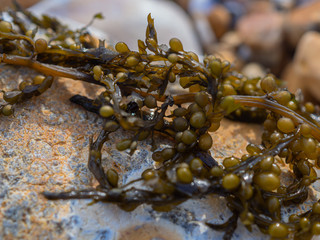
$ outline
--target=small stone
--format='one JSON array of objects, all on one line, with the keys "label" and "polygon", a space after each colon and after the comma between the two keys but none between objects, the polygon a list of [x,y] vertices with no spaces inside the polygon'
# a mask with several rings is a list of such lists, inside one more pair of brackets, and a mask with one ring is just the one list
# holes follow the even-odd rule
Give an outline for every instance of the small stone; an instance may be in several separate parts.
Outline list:
[{"label": "small stone", "polygon": [[244,44],[249,47],[250,52],[249,61],[255,61],[260,63],[267,67],[271,68],[271,71],[274,72],[278,69],[280,64],[283,57],[282,43],[283,41],[283,15],[279,13],[275,12],[260,13],[262,14],[255,13],[246,15],[240,19],[238,23],[236,28],[239,35]]},{"label": "small stone", "polygon": [[301,1],[291,0],[273,0],[273,5],[278,9],[283,11],[287,11],[293,9],[296,5],[300,4],[304,4],[302,3],[307,1],[303,0]]},{"label": "small stone", "polygon": [[298,76],[296,75],[293,62],[291,62],[287,64],[283,70],[280,79],[281,79],[285,82],[286,82],[287,87],[290,92],[295,93],[299,90],[300,92],[303,87],[304,84],[300,81]]},{"label": "small stone", "polygon": [[252,62],[247,64],[243,67],[241,72],[246,76],[249,78],[264,77],[266,74],[265,70],[263,68],[260,64]]},{"label": "small stone", "polygon": [[[320,56],[320,34],[316,32],[306,32],[303,36],[299,42],[294,58],[293,67],[294,72],[297,79],[298,85],[303,86],[305,92],[309,93],[320,102],[319,88],[320,90],[320,70],[319,66]],[[290,85],[290,82],[287,84]]]},{"label": "small stone", "polygon": [[225,33],[220,40],[223,44],[224,43],[230,47],[234,47],[234,48],[239,46],[242,42],[242,41],[239,35],[236,31],[230,31],[226,33]]},{"label": "small stone", "polygon": [[210,11],[208,18],[210,25],[216,36],[219,39],[228,31],[231,25],[231,20],[232,20],[230,12],[222,5],[218,4],[219,5],[214,5]]},{"label": "small stone", "polygon": [[207,52],[210,54],[218,55],[222,59],[229,61],[233,65],[233,69],[238,70],[240,70],[243,64],[241,60],[238,58],[237,57],[235,50],[236,47],[229,45],[228,43],[220,42],[221,43],[212,44],[207,48]]},{"label": "small stone", "polygon": [[[81,26],[86,25],[97,12],[103,12],[104,20],[94,21],[92,27],[99,30],[94,32],[101,34],[105,38],[107,32],[114,42],[125,41],[130,50],[137,50],[137,39],[144,39],[144,35],[145,29],[146,17],[150,12],[155,20],[155,24],[158,35],[158,42],[168,44],[171,37],[176,37],[183,40],[183,45],[185,50],[192,51],[198,53],[202,52],[201,47],[194,32],[191,20],[182,8],[172,1],[153,1],[151,4],[149,0],[123,0],[125,1],[113,0],[107,1],[95,0],[90,1],[84,0],[71,0],[64,3],[57,2],[55,5],[44,4],[45,7],[31,8],[35,12],[45,9],[45,13],[53,15],[59,19],[63,19],[67,18],[79,22]],[[62,9],[71,9],[71,11],[62,11]]]},{"label": "small stone", "polygon": [[292,47],[295,47],[304,33],[311,30],[317,30],[320,22],[320,18],[319,14],[320,10],[320,1],[314,1],[297,8],[296,8],[290,12],[286,18],[284,25],[284,31],[286,38]]},{"label": "small stone", "polygon": [[249,5],[247,10],[249,14],[255,13],[259,13],[259,14],[273,11],[273,3],[270,1],[263,0],[261,1],[251,1]]}]

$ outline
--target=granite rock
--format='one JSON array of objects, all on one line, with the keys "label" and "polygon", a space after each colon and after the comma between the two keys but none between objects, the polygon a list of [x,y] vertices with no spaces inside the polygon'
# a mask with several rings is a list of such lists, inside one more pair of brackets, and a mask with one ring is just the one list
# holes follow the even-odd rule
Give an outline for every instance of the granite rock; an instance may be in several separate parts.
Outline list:
[{"label": "granite rock", "polygon": [[[143,239],[200,239],[222,239],[222,233],[216,232],[203,225],[204,215],[213,222],[222,221],[227,218],[230,214],[222,200],[214,196],[209,196],[203,199],[190,200],[165,213],[157,212],[147,205],[142,205],[132,212],[125,212],[113,204],[101,203],[90,204],[92,200],[71,200],[49,201],[42,196],[41,191],[63,191],[75,189],[85,189],[95,187],[97,183],[92,174],[88,171],[87,163],[89,144],[89,138],[98,134],[102,123],[102,119],[74,104],[70,103],[68,99],[75,94],[81,94],[91,97],[97,96],[101,88],[69,79],[57,79],[51,88],[42,95],[27,102],[18,105],[13,117],[1,117],[0,124],[0,200],[0,239],[8,240],[15,239],[136,239],[137,234]],[[121,176],[121,184],[140,176],[145,168],[152,166],[150,147],[150,139],[140,144],[137,152],[132,157],[126,152],[119,153],[115,148],[115,143],[127,136],[125,132],[120,131],[110,136],[110,140],[104,145],[102,153],[105,167],[115,167]],[[222,122],[221,128],[213,136],[215,140],[212,149],[213,156],[219,160],[231,155],[240,156],[245,153],[245,147],[248,142],[258,143],[262,128],[258,125],[235,123],[227,120]],[[0,65],[0,89],[8,90],[14,88],[23,79],[34,76],[36,73],[23,68]],[[235,236],[244,236],[248,239],[268,239],[256,228],[250,233],[240,224]],[[160,147],[168,144],[167,140],[157,137]]]}]

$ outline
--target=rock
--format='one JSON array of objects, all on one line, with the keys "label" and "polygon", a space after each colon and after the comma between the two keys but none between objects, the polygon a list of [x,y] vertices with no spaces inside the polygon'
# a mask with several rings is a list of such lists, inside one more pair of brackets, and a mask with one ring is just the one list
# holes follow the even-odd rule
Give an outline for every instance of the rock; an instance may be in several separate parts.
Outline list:
[{"label": "rock", "polygon": [[257,14],[261,13],[260,14],[273,11],[273,3],[271,1],[261,0],[263,1],[259,0],[261,1],[251,1],[249,5],[248,3],[248,12],[247,14],[257,13]]},{"label": "rock", "polygon": [[226,60],[230,62],[235,70],[239,70],[241,69],[243,65],[243,61],[237,57],[235,50],[235,47],[233,47],[227,43],[223,42],[218,43],[212,44],[207,49],[208,54],[211,54],[217,57],[223,59],[221,60]]},{"label": "rock", "polygon": [[242,43],[240,38],[237,32],[235,31],[229,31],[223,35],[219,42],[212,44],[208,47],[208,53],[216,56],[222,59],[228,60],[229,62],[233,64],[233,68],[236,70],[240,70],[243,64],[243,61],[236,55],[237,49],[241,44]]},{"label": "rock", "polygon": [[[298,83],[298,85],[303,86],[303,90],[311,94],[315,98],[320,102],[320,70],[319,66],[320,58],[320,34],[317,32],[308,32],[304,34],[299,42],[294,58],[293,67]],[[288,84],[290,85],[290,81]]]},{"label": "rock", "polygon": [[[19,0],[21,1],[17,1],[22,7],[27,8],[35,4],[41,0]],[[12,7],[13,3],[13,1],[9,0],[1,0],[0,11],[2,11],[6,10],[7,7]]]},{"label": "rock", "polygon": [[214,32],[212,30],[208,20],[207,15],[202,12],[198,11],[192,11],[191,14],[193,20],[194,26],[196,30],[197,37],[201,45],[204,49],[204,50],[207,54],[208,48],[210,48],[210,45],[218,41],[217,40],[217,39]]},{"label": "rock", "polygon": [[186,11],[188,11],[190,3],[190,0],[179,0],[175,1],[175,2]]},{"label": "rock", "polygon": [[232,27],[234,27],[238,21],[242,16],[246,14],[247,10],[246,5],[248,5],[250,4],[248,0],[241,1],[237,0],[227,0],[229,1],[224,1],[224,5],[232,15]]},{"label": "rock", "polygon": [[283,51],[282,47],[283,37],[283,33],[282,29],[283,25],[283,17],[280,13],[274,12],[268,12],[259,14],[256,13],[247,15],[241,18],[238,23],[236,28],[239,35],[244,44],[248,46],[250,49],[251,54],[249,60],[250,61],[258,62],[259,63],[266,67],[271,68],[271,71],[275,73],[278,69],[280,64],[283,57]]},{"label": "rock", "polygon": [[293,62],[291,62],[287,64],[281,74],[280,80],[281,78],[285,83],[289,91],[293,93],[296,93],[298,90],[303,88],[304,83],[300,81],[298,76],[297,75],[295,70],[295,66]]},{"label": "rock", "polygon": [[236,31],[228,31],[228,32],[224,34],[222,38],[220,40],[221,43],[225,43],[226,44],[230,47],[234,49],[238,47],[242,42],[242,41],[239,35]]},{"label": "rock", "polygon": [[231,22],[232,18],[230,13],[223,5],[217,4],[212,7],[209,13],[208,18],[210,24],[212,29],[214,32],[217,38],[220,39],[229,29],[231,25]]},{"label": "rock", "polygon": [[[17,106],[13,117],[0,117],[0,224],[1,228],[0,239],[6,240],[17,239],[125,239],[136,239],[134,229],[146,237],[141,239],[161,238],[165,240],[174,239],[212,239],[217,237],[222,238],[222,233],[194,223],[203,221],[203,216],[213,221],[226,221],[230,214],[222,200],[212,196],[201,199],[190,200],[176,207],[171,212],[157,212],[147,205],[140,206],[132,212],[126,212],[114,205],[100,202],[93,204],[91,200],[81,200],[49,201],[42,196],[43,191],[65,191],[75,189],[85,189],[94,187],[97,183],[87,168],[87,162],[89,151],[89,138],[98,134],[103,123],[102,119],[76,105],[71,103],[68,99],[75,94],[82,94],[93,98],[102,88],[77,81],[65,79],[60,79],[55,81],[52,87],[42,95]],[[126,152],[115,151],[115,143],[124,138],[129,137],[122,131],[116,131],[105,144],[102,153],[104,166],[115,167],[121,176],[121,184],[140,176],[144,169],[152,166],[152,162],[150,147],[151,139],[140,143],[137,151],[132,157]],[[238,123],[226,120],[221,123],[221,128],[214,134],[215,141],[212,148],[213,156],[220,161],[227,156],[240,156],[246,152],[245,148],[248,142],[258,143],[261,135],[261,125]],[[34,76],[35,72],[19,67],[6,66],[2,64],[0,68],[0,89],[6,90],[15,88],[19,80]],[[256,228],[251,232],[247,231],[239,222],[239,227],[236,231],[235,236],[244,236],[248,239],[265,238]],[[168,140],[158,137],[157,142],[164,146],[168,144]]]},{"label": "rock", "polygon": [[263,68],[260,64],[256,63],[248,63],[242,68],[241,72],[246,76],[249,78],[251,78],[264,77],[266,74],[265,70]]},{"label": "rock", "polygon": [[[298,5],[299,1],[293,0],[273,0],[273,3],[277,9],[283,10],[287,11],[294,8],[297,3]],[[301,1],[300,2],[301,4]]]},{"label": "rock", "polygon": [[30,9],[37,14],[44,13],[55,16],[61,19],[71,19],[85,25],[89,22],[95,14],[99,12],[103,13],[104,19],[95,21],[93,26],[109,35],[113,43],[120,41],[126,42],[130,49],[137,50],[137,40],[140,39],[144,40],[147,23],[147,16],[150,12],[155,21],[155,25],[158,35],[158,40],[160,44],[168,44],[171,38],[176,37],[182,41],[185,50],[192,51],[202,55],[202,50],[194,31],[190,17],[178,5],[171,1],[141,0],[121,0],[123,1],[113,0],[104,1],[98,0],[73,0],[69,1],[60,1],[52,5],[50,1],[45,1],[41,2]]},{"label": "rock", "polygon": [[285,20],[284,28],[284,32],[287,40],[293,48],[298,44],[299,40],[305,32],[312,30],[318,30],[320,22],[320,1],[314,1],[304,5],[300,7],[293,9],[287,16]]},{"label": "rock", "polygon": [[254,49],[262,49],[260,50],[270,49],[271,47],[278,48],[282,40],[282,24],[283,20],[281,15],[275,12],[270,13],[256,14],[257,13],[247,15],[241,18],[237,26],[237,30],[239,35],[243,42]]}]

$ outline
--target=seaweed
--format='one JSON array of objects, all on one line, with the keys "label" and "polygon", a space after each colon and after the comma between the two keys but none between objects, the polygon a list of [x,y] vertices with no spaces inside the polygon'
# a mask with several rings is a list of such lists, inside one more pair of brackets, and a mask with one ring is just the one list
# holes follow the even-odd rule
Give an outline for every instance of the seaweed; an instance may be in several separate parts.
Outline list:
[{"label": "seaweed", "polygon": [[[229,62],[210,55],[200,61],[196,53],[185,51],[180,40],[176,38],[170,39],[169,46],[158,43],[154,21],[149,13],[145,41],[138,40],[139,51],[131,51],[125,43],[119,41],[114,48],[108,47],[101,40],[97,46],[86,26],[76,31],[71,30],[56,19],[46,16],[39,18],[16,5],[15,9],[9,11],[13,23],[0,20],[0,62],[13,65],[26,66],[36,70],[43,74],[34,78],[32,82],[21,82],[15,91],[3,91],[3,101],[0,106],[0,113],[6,117],[12,115],[16,106],[20,103],[45,92],[51,85],[55,77],[65,77],[104,86],[104,92],[93,100],[79,95],[74,96],[70,100],[105,119],[101,132],[95,140],[91,139],[88,167],[99,183],[98,188],[56,193],[44,192],[45,197],[52,200],[61,199],[90,199],[118,204],[122,208],[129,211],[142,204],[150,204],[156,209],[164,208],[169,209],[191,198],[200,198],[212,194],[224,196],[233,215],[225,223],[218,225],[206,221],[206,226],[225,232],[224,239],[231,239],[237,226],[238,218],[250,230],[254,224],[274,238],[311,239],[313,235],[320,235],[320,202],[315,202],[312,209],[299,215],[291,215],[289,221],[285,221],[280,210],[289,204],[302,205],[307,198],[310,185],[319,179],[314,169],[320,167],[320,131],[317,108],[311,103],[304,103],[296,99],[294,95],[281,86],[281,82],[271,74],[261,78],[250,79],[234,70]],[[123,185],[119,184],[119,177],[117,171],[111,168],[106,171],[102,166],[102,146],[108,139],[108,135],[120,128],[133,133],[132,137],[118,142],[116,148],[120,151],[127,151],[132,155],[139,146],[139,142],[148,138],[152,138],[152,159],[161,166],[145,170],[138,179]],[[221,165],[211,155],[212,137],[219,128],[221,120],[225,117],[251,122],[263,122],[264,131],[260,145],[248,144],[247,149],[248,153],[240,159],[232,156],[224,159]],[[281,182],[280,175],[282,171],[276,160],[282,158],[291,169],[295,178],[287,187]],[[171,146],[159,151],[154,137],[157,133],[167,136]],[[179,85],[186,93],[171,96],[167,90],[173,84]],[[29,30],[28,20],[34,26],[34,30]],[[38,38],[37,32],[42,32],[44,37]],[[101,14],[97,14],[94,18],[102,18]],[[140,182],[141,187],[137,187],[136,182]]]}]

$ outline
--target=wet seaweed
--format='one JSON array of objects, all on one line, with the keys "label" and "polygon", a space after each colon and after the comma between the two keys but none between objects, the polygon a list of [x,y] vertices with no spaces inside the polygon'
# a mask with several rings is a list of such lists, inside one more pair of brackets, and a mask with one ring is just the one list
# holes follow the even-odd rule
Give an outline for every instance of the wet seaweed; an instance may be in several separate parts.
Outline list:
[{"label": "wet seaweed", "polygon": [[[237,226],[238,218],[250,230],[254,224],[274,238],[311,239],[313,235],[320,235],[320,202],[315,202],[311,210],[298,215],[292,214],[286,222],[281,214],[281,208],[291,204],[298,205],[303,204],[307,197],[310,185],[319,179],[314,168],[320,168],[320,131],[318,119],[318,108],[311,103],[303,103],[281,85],[280,81],[270,74],[262,78],[251,79],[233,70],[229,62],[210,55],[200,61],[196,54],[185,50],[180,40],[172,37],[168,45],[158,43],[154,21],[149,14],[145,41],[138,40],[138,51],[131,51],[124,42],[117,43],[114,48],[108,46],[101,40],[98,45],[86,27],[73,31],[56,19],[46,16],[39,18],[16,5],[15,9],[8,12],[12,20],[11,23],[0,18],[0,63],[25,66],[35,69],[42,74],[29,81],[24,81],[13,91],[3,91],[3,100],[0,104],[0,113],[6,117],[12,115],[16,106],[20,103],[37,96],[49,89],[55,77],[65,77],[96,84],[104,87],[104,92],[92,100],[78,94],[69,100],[106,119],[96,140],[91,139],[88,168],[100,184],[96,189],[81,190],[55,193],[49,192],[42,193],[49,199],[89,199],[117,204],[125,210],[130,211],[142,204],[151,204],[155,210],[170,209],[191,198],[199,198],[212,194],[222,196],[228,201],[227,205],[233,214],[225,223],[218,225],[205,222],[208,227],[225,232],[224,239],[231,239]],[[102,146],[108,139],[108,135],[120,129],[133,133],[131,138],[122,140],[116,144],[116,149],[133,154],[139,146],[139,142],[148,138],[152,138],[152,159],[160,164],[160,168],[151,168],[144,171],[139,178],[124,185],[119,184],[119,176],[115,169],[102,169]],[[219,128],[221,120],[225,117],[251,122],[263,122],[264,131],[260,145],[248,144],[247,154],[239,158],[232,156],[225,158],[220,165],[211,155],[212,137]],[[282,171],[278,163],[279,159],[285,161],[295,177],[287,187],[281,182],[280,175]],[[153,137],[157,134],[167,135],[171,145],[159,151]],[[174,84],[186,92],[176,95],[169,95],[167,89]],[[97,14],[93,18],[101,18],[102,14]],[[142,187],[135,186],[138,181]],[[43,37],[37,37],[40,31]]]}]

